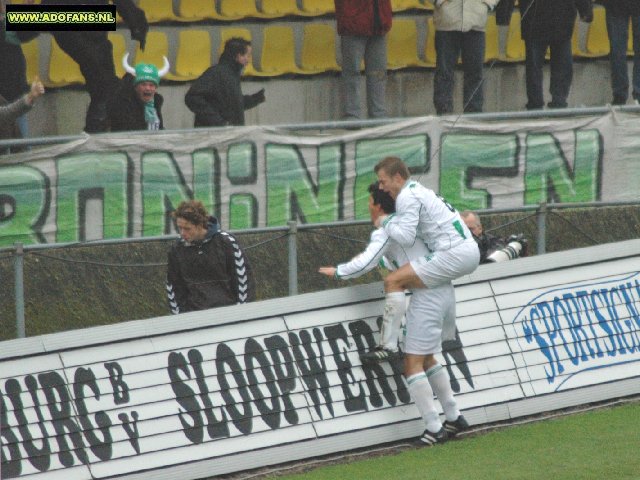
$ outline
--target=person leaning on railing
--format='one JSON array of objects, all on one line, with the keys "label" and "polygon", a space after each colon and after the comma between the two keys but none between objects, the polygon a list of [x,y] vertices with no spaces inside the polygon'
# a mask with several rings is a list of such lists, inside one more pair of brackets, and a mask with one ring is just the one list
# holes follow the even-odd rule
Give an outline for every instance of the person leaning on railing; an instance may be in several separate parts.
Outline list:
[{"label": "person leaning on railing", "polygon": [[0,127],[4,127],[13,123],[21,115],[31,109],[35,101],[39,96],[43,95],[45,90],[43,85],[38,79],[32,83],[30,91],[17,100],[4,106],[0,106]]}]

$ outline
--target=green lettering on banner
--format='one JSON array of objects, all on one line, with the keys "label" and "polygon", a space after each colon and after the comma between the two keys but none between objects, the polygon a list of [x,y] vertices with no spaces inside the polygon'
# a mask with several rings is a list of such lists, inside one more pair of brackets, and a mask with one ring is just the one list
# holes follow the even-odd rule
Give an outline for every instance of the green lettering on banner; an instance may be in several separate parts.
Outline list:
[{"label": "green lettering on banner", "polygon": [[41,243],[45,241],[40,230],[50,207],[50,191],[47,177],[37,169],[30,167],[17,165],[0,168],[0,246],[4,247],[9,246],[16,242],[21,242],[25,244]]},{"label": "green lettering on banner", "polygon": [[156,236],[170,233],[172,222],[170,213],[181,201],[191,199],[192,193],[187,186],[183,175],[172,155],[167,152],[150,152],[142,155],[142,176],[141,183],[143,212],[142,219],[142,226],[143,236]]},{"label": "green lettering on banner", "polygon": [[[132,181],[131,177],[133,169],[131,162],[126,153],[116,152],[85,152],[85,153],[62,156],[56,160],[57,176],[57,189],[56,220],[57,228],[56,241],[61,243],[78,241],[86,239],[85,230],[88,222],[101,221],[103,228],[103,238],[125,238],[131,235],[131,222]],[[103,219],[87,219],[85,206],[91,199],[102,202]]]},{"label": "green lettering on banner", "polygon": [[409,167],[411,172],[417,177],[421,174],[427,173],[430,167],[429,160],[430,141],[428,135],[414,135],[398,137],[357,141],[355,149],[356,179],[354,183],[353,197],[355,205],[355,219],[360,220],[369,218],[368,205],[368,186],[377,179],[373,169],[377,163],[384,158],[390,156],[400,157]]},{"label": "green lettering on banner", "polygon": [[303,223],[311,223],[330,222],[342,219],[342,194],[345,172],[343,156],[339,145],[322,146],[317,149],[317,165],[313,170],[308,167],[298,147],[294,145],[267,144],[265,149],[266,153],[267,211],[267,226],[284,226],[290,219],[297,219]]},{"label": "green lettering on banner", "polygon": [[251,194],[231,194],[229,201],[230,229],[235,230],[257,227],[258,221],[258,204],[256,198]]},{"label": "green lettering on banner", "polygon": [[552,134],[527,134],[526,143],[525,196],[525,204],[531,204],[551,202],[585,202],[594,201],[600,199],[601,181],[602,138],[597,130],[575,131],[575,159],[572,169],[558,140]]},{"label": "green lettering on banner", "polygon": [[485,190],[471,188],[474,179],[485,177],[501,177],[512,178],[518,174],[518,146],[516,134],[491,135],[483,134],[443,134],[441,141],[440,164],[440,194],[459,211],[467,209],[472,210],[487,208],[491,206],[491,194]]},{"label": "green lettering on banner", "polygon": [[229,146],[227,153],[227,177],[233,185],[255,184],[257,177],[257,160],[256,147],[254,143],[246,142],[234,144]]},{"label": "green lettering on banner", "polygon": [[216,149],[203,149],[192,152],[193,182],[193,195],[195,199],[202,201],[207,210],[220,219],[220,160]]}]

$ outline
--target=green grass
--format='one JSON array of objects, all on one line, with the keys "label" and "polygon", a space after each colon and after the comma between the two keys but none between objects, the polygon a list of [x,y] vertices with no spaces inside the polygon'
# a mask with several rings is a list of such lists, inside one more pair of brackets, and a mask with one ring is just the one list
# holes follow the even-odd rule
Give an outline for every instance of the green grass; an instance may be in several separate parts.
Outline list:
[{"label": "green grass", "polygon": [[400,453],[319,468],[300,474],[277,477],[283,479],[324,480],[328,479],[371,480],[421,480],[432,479],[455,480],[483,480],[510,479],[519,480],[640,479],[640,402],[571,415],[479,434],[432,448],[421,448],[406,450]]}]

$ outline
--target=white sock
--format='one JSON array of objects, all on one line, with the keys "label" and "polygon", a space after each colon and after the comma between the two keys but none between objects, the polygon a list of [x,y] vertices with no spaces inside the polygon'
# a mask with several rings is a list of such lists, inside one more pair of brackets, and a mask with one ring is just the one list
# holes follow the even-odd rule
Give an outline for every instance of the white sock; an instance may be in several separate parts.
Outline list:
[{"label": "white sock", "polygon": [[406,310],[406,298],[404,292],[393,292],[385,294],[385,303],[383,316],[383,320],[381,328],[379,345],[387,349],[394,351],[398,351],[398,339],[402,320]]},{"label": "white sock", "polygon": [[410,395],[417,407],[422,417],[426,424],[427,430],[433,433],[437,433],[442,427],[438,413],[435,407],[435,402],[433,396],[433,391],[428,380],[425,372],[412,375],[406,379]]},{"label": "white sock", "polygon": [[437,364],[426,371],[426,373],[428,380],[442,407],[447,420],[454,421],[459,417],[460,413],[450,382],[450,378],[446,369],[441,364]]}]

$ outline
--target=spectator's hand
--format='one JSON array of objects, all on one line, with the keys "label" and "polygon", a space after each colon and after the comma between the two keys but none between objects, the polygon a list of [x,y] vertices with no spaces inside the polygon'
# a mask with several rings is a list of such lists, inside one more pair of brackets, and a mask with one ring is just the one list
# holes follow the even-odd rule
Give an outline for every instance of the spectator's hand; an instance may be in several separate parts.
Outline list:
[{"label": "spectator's hand", "polygon": [[266,101],[264,88],[254,94],[254,98],[258,103],[262,103]]},{"label": "spectator's hand", "polygon": [[581,15],[581,20],[586,23],[591,23],[593,20],[593,12],[591,11],[586,15]]},{"label": "spectator's hand", "polygon": [[320,267],[318,271],[320,273],[329,277],[335,277],[335,276],[337,269],[334,267]]},{"label": "spectator's hand", "polygon": [[30,91],[27,95],[27,102],[31,105],[34,103],[35,99],[44,94],[45,90],[42,83],[38,78],[32,83]]}]

